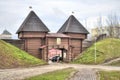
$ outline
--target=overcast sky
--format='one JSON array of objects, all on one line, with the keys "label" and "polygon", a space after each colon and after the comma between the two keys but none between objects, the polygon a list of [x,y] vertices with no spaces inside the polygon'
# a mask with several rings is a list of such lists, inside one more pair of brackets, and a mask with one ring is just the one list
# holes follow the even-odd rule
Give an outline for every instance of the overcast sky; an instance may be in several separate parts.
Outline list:
[{"label": "overcast sky", "polygon": [[[74,11],[74,15],[86,28],[90,30],[90,29],[95,27],[96,25],[96,19],[100,16],[104,17],[104,18],[110,14],[111,13],[115,13],[119,15],[120,17],[120,0],[0,0],[0,32],[1,34],[3,30],[6,29],[13,34],[13,38],[16,38],[17,36],[15,33],[22,23],[27,16],[30,11],[29,6],[33,6],[32,7],[35,12],[39,17],[51,31],[52,32],[56,32],[63,24],[66,20],[71,14],[72,11]],[[87,27],[86,27],[85,23],[85,19],[87,22]]]}]

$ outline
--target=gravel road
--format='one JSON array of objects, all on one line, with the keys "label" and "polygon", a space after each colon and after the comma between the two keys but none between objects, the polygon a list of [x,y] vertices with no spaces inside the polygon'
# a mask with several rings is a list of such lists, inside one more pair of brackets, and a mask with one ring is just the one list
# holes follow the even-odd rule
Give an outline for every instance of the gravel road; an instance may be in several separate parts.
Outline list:
[{"label": "gravel road", "polygon": [[[76,69],[80,71],[77,73],[81,75],[79,76],[91,76],[93,75],[94,77],[93,78],[93,79],[90,80],[96,80],[94,79],[95,77],[94,75],[95,73],[94,72],[93,69],[97,70],[101,69],[106,70],[115,70],[119,71],[118,70],[120,71],[120,67],[105,66],[97,65],[84,65],[70,64],[50,64],[52,65],[47,65],[34,67],[26,68],[21,68],[7,69],[0,69],[0,80],[19,80],[29,77],[41,74],[52,71],[56,70],[70,67],[74,67]],[[89,80],[87,79],[81,79],[84,80]],[[92,73],[93,73],[93,74],[91,75],[89,74]],[[81,80],[80,78],[79,80]]]},{"label": "gravel road", "polygon": [[0,69],[0,80],[19,80],[29,77],[41,74],[52,71],[60,69],[67,68],[64,66],[59,66],[51,65],[48,65],[44,66],[36,67],[26,68],[22,68],[8,69]]}]

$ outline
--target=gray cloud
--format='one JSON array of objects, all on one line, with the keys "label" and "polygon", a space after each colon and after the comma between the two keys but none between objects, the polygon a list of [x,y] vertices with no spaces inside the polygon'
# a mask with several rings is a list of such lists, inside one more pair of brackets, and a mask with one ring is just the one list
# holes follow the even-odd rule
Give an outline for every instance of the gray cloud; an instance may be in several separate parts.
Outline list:
[{"label": "gray cloud", "polygon": [[56,32],[62,25],[69,16],[73,10],[75,12],[74,16],[75,15],[79,21],[82,21],[87,18],[101,15],[105,16],[112,12],[120,13],[120,4],[119,6],[120,0],[41,0],[43,1],[39,0],[1,0],[0,3],[0,34],[5,28],[9,31],[15,36],[16,36],[15,33],[16,31],[19,27],[30,11],[28,7],[31,6],[33,7],[33,9],[36,13],[41,19],[48,27],[52,32]]}]

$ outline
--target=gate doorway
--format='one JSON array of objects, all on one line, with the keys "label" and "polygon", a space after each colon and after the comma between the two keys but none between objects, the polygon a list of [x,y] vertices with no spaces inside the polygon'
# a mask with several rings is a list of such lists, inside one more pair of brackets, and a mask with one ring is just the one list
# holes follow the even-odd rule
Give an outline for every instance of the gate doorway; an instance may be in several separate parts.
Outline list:
[{"label": "gate doorway", "polygon": [[52,48],[51,50],[50,48],[48,55],[48,59],[52,61],[53,62],[57,62],[58,60],[59,57],[59,61],[63,61],[62,62],[66,60],[67,56],[67,50],[63,48]]}]

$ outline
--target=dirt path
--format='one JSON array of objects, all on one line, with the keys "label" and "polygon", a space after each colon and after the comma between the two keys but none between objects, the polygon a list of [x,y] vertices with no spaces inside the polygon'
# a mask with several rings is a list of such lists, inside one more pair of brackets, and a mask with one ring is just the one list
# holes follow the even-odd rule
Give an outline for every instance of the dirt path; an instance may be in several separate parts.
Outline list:
[{"label": "dirt path", "polygon": [[111,60],[105,63],[102,64],[104,65],[109,64],[115,62],[120,61],[120,58],[116,58],[116,59]]},{"label": "dirt path", "polygon": [[[8,69],[0,69],[0,80],[18,80],[33,76],[44,73],[56,70],[65,68],[69,67],[73,67],[78,70],[79,70],[83,69],[84,70],[80,71],[81,74],[82,71],[89,72],[84,69],[99,69],[110,70],[119,70],[120,72],[120,67],[105,66],[95,65],[84,65],[70,64],[53,64],[51,65],[41,66],[37,67],[23,68]],[[90,72],[91,74],[91,71]]]}]

